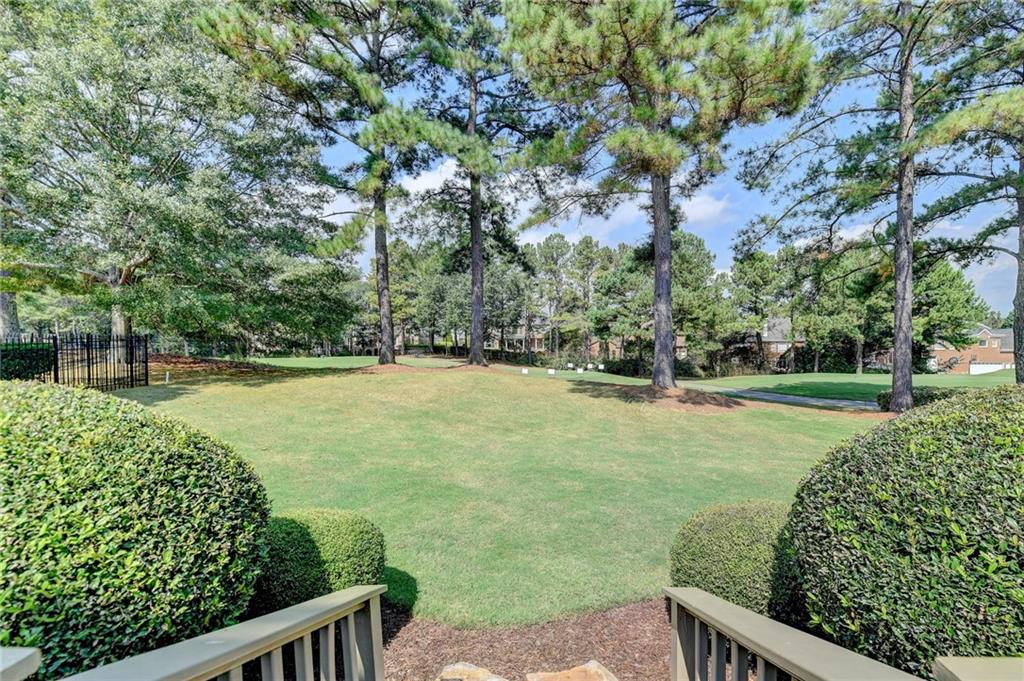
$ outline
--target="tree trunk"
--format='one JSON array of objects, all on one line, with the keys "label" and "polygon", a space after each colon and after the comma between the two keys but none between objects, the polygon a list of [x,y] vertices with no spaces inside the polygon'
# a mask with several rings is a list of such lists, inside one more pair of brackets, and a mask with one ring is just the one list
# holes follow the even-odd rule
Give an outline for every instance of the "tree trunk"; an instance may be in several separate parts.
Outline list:
[{"label": "tree trunk", "polygon": [[759,369],[764,370],[766,366],[766,355],[763,338],[763,335],[761,331],[756,331],[755,334],[758,356],[757,362]]},{"label": "tree trunk", "polygon": [[898,11],[901,23],[903,45],[900,56],[899,83],[899,117],[901,150],[899,155],[896,228],[894,324],[891,410],[902,413],[912,407],[912,368],[913,238],[914,191],[915,187],[914,156],[907,146],[914,134],[915,114],[912,49],[909,34],[911,30],[907,20],[912,9],[910,0],[901,0]]},{"label": "tree trunk", "polygon": [[[114,304],[111,309],[111,352],[114,362],[127,362],[127,339],[132,333],[132,321],[130,316],[124,315],[121,306]],[[123,339],[120,343],[115,340],[119,337]]]},{"label": "tree trunk", "polygon": [[429,335],[430,353],[433,354],[435,353],[435,332],[433,328],[430,329]]},{"label": "tree trunk", "polygon": [[820,352],[818,349],[814,349],[814,354],[813,373],[819,373],[820,367]]},{"label": "tree trunk", "polygon": [[859,375],[863,374],[863,352],[864,344],[862,339],[858,339],[855,343],[855,365],[856,363],[855,373]]},{"label": "tree trunk", "polygon": [[[1016,190],[1018,238],[1016,290],[1013,305],[1014,320],[1013,325],[1015,375],[1017,384],[1024,384],[1024,185]],[[1019,171],[1024,179],[1024,149],[1020,151],[1019,166]]]},{"label": "tree trunk", "polygon": [[654,280],[654,349],[652,383],[655,387],[666,388],[675,387],[673,344],[674,340],[671,299],[671,233],[669,191],[669,178],[661,175],[651,175],[655,269]]},{"label": "tree trunk", "polygon": [[[15,293],[0,290],[0,339],[11,336],[15,336],[19,335],[21,330],[16,297]],[[9,276],[8,272],[0,270],[0,283]]]},{"label": "tree trunk", "polygon": [[[482,236],[482,220],[481,179],[479,174],[470,172],[470,210],[469,214],[471,253],[471,278],[472,300],[470,339],[470,349],[467,363],[473,365],[487,365],[484,353],[484,262]],[[476,129],[478,82],[475,70],[470,70],[468,77],[468,112],[466,133],[471,138],[476,136]]]},{"label": "tree trunk", "polygon": [[378,360],[378,364],[388,364],[395,363],[395,357],[394,350],[395,340],[389,284],[389,265],[388,256],[386,200],[383,189],[374,192],[374,221],[375,243],[376,283],[378,300],[380,324],[380,342]]}]

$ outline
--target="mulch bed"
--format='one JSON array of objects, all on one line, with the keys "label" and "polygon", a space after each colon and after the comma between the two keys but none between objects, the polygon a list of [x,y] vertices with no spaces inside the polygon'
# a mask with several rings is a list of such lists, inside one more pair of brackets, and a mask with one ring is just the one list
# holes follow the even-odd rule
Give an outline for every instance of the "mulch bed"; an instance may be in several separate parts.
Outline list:
[{"label": "mulch bed", "polygon": [[194,357],[171,354],[151,353],[149,357],[151,378],[155,378],[166,371],[170,371],[173,376],[207,374],[247,375],[256,374],[272,374],[280,371],[278,367],[251,362],[244,362]]},{"label": "mulch bed", "polygon": [[597,659],[621,681],[662,681],[669,676],[670,626],[664,599],[660,598],[600,612],[569,617],[542,624],[523,627],[505,627],[474,630],[458,630],[436,622],[410,617],[406,609],[384,601],[385,675],[389,681],[433,681],[444,666],[457,662],[469,662],[512,681],[522,680],[530,672],[563,670]]}]

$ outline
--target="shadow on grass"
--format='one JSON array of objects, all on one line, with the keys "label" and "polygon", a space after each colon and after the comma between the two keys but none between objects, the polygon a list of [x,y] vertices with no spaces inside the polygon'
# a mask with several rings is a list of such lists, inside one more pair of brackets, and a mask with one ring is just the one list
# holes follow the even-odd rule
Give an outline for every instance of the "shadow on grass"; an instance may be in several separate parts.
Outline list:
[{"label": "shadow on grass", "polygon": [[382,618],[384,644],[389,642],[412,620],[412,610],[418,596],[418,587],[416,578],[404,571],[392,566],[385,566],[383,580],[389,589],[384,596]]},{"label": "shadow on grass", "polygon": [[747,403],[723,394],[684,388],[672,389],[660,389],[652,386],[628,385],[582,381],[572,381],[569,388],[570,392],[600,399],[616,399],[625,403],[640,404],[657,404],[672,408],[690,408],[699,409],[706,408],[729,409],[748,407]]},{"label": "shadow on grass", "polygon": [[807,382],[779,383],[763,387],[737,388],[764,392],[822,399],[841,399],[867,401],[874,401],[878,393],[887,388],[885,384],[868,384],[857,382],[830,381],[828,382]]}]

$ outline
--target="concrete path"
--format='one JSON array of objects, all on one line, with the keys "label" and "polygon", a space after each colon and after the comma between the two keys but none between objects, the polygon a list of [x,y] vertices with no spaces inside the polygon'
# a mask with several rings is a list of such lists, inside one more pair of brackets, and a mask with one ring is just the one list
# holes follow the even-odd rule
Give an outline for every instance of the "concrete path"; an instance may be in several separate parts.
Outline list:
[{"label": "concrete path", "polygon": [[877,403],[873,401],[830,398],[822,398],[792,395],[752,390],[738,390],[725,389],[718,391],[731,396],[793,405],[853,411],[880,411]]}]

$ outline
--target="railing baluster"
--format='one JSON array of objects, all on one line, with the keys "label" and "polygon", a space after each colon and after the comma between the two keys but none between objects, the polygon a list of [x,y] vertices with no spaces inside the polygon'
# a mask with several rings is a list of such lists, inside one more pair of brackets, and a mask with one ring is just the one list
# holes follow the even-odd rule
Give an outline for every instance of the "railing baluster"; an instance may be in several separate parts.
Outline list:
[{"label": "railing baluster", "polygon": [[733,681],[748,681],[749,677],[749,668],[748,659],[749,651],[743,646],[732,640],[731,657],[731,664],[733,672]]},{"label": "railing baluster", "polygon": [[261,668],[261,677],[262,681],[284,681],[283,664],[283,653],[279,646],[270,652],[260,656]]},{"label": "railing baluster", "polygon": [[709,652],[708,647],[708,643],[709,631],[708,626],[705,622],[698,620],[695,630],[694,649],[695,647],[696,681],[708,681],[708,656]]},{"label": "railing baluster", "polygon": [[243,681],[243,673],[241,667],[236,667],[215,677],[217,681]]},{"label": "railing baluster", "polygon": [[711,635],[711,674],[713,681],[726,681],[726,651],[727,639],[716,630],[712,628],[710,631]]},{"label": "railing baluster", "polygon": [[672,624],[671,681],[696,681],[693,643],[694,639],[695,617],[676,602],[671,601]]},{"label": "railing baluster", "polygon": [[771,663],[760,656],[757,656],[757,681],[777,681],[777,668]]},{"label": "railing baluster", "polygon": [[293,642],[296,673],[296,681],[313,681],[312,646],[312,642],[310,634],[307,634]]},{"label": "railing baluster", "polygon": [[335,623],[330,623],[318,631],[319,639],[319,658],[320,660],[319,681],[336,681],[335,627]]}]

